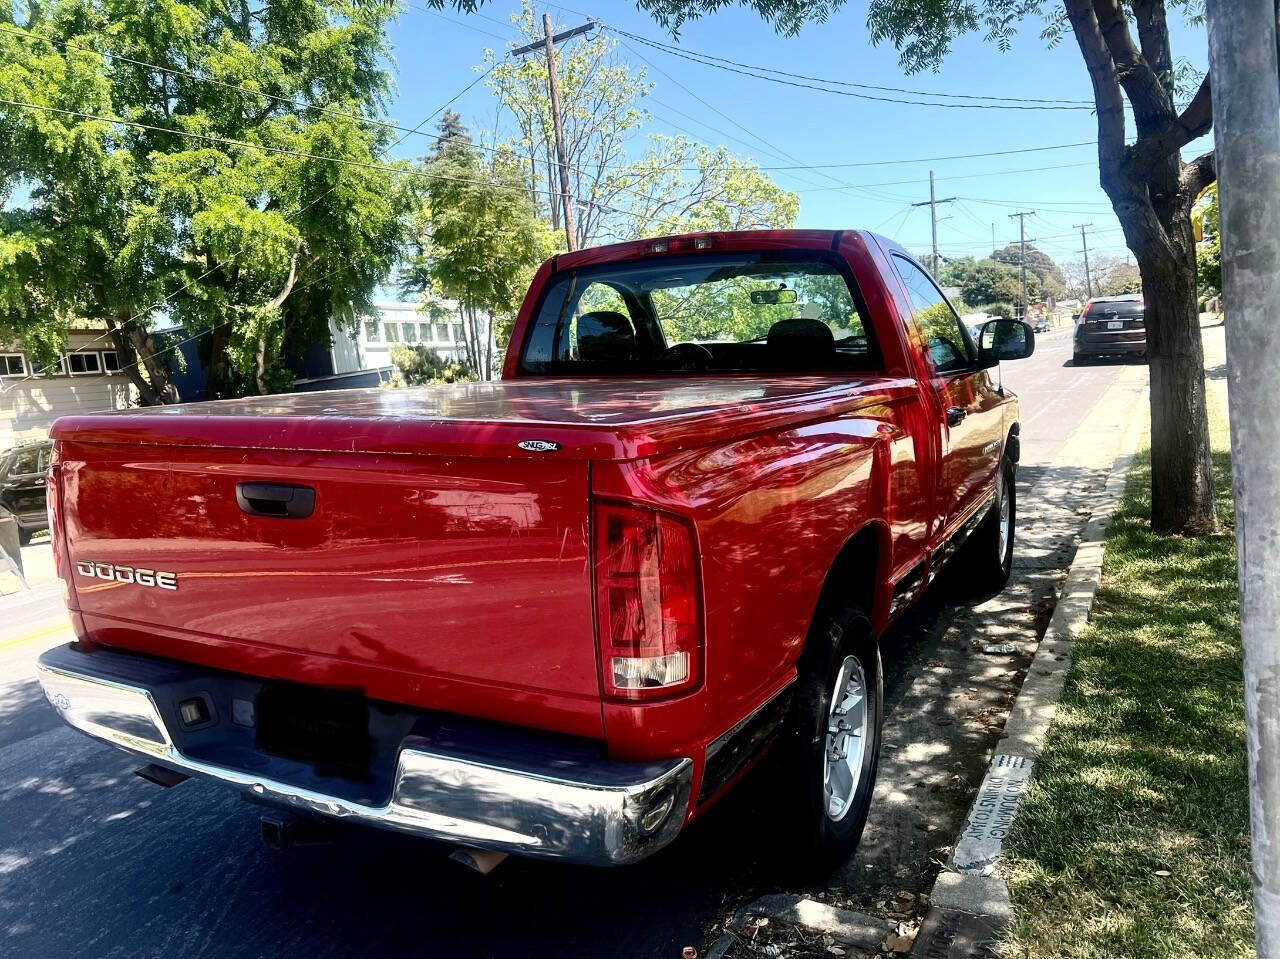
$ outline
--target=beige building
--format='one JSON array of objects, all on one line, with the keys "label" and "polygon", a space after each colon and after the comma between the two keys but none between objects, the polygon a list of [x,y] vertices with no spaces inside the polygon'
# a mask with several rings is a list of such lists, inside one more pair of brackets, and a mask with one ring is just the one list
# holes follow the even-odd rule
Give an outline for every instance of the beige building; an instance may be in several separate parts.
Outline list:
[{"label": "beige building", "polygon": [[0,347],[0,451],[22,442],[46,436],[49,428],[58,417],[67,414],[127,408],[136,402],[136,393],[125,374],[119,372],[120,363],[109,339],[99,330],[76,330],[71,333],[67,352],[53,369],[34,369],[31,361],[21,349]]}]

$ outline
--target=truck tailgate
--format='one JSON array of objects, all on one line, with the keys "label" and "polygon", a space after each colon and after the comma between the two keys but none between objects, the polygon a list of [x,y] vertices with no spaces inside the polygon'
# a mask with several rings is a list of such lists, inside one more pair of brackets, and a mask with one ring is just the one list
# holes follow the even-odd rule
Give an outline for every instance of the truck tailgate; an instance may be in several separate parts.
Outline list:
[{"label": "truck tailgate", "polygon": [[[588,539],[589,464],[582,460],[546,460],[83,443],[71,436],[58,445],[64,524],[76,603],[90,640],[241,672],[357,688],[372,697],[580,735],[601,735]],[[250,514],[237,502],[237,485],[266,483],[314,490],[314,510],[305,519]],[[138,569],[173,574],[156,584]]]}]

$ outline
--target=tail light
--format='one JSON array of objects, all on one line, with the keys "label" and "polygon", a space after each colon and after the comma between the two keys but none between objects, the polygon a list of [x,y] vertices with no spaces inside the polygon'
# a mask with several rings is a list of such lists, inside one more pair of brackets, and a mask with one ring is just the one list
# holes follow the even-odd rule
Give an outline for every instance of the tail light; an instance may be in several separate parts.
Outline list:
[{"label": "tail light", "polygon": [[600,645],[603,688],[606,695],[631,700],[664,697],[696,687],[702,679],[702,629],[699,596],[699,580],[692,528],[684,520],[651,510],[611,503],[598,503],[595,512],[595,548],[598,640]]},{"label": "tail light", "polygon": [[1087,302],[1079,317],[1079,321],[1083,323],[1088,321],[1088,316],[1093,306],[1093,302]]}]

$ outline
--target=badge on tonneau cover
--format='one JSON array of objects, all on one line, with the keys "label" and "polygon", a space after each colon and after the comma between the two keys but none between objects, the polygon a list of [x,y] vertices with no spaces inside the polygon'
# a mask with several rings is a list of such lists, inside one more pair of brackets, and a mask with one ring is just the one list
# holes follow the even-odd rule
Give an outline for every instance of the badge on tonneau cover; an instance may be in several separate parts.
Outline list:
[{"label": "badge on tonneau cover", "polygon": [[560,445],[558,442],[542,440],[526,440],[518,443],[519,448],[527,451],[536,452],[554,452],[560,450]]}]

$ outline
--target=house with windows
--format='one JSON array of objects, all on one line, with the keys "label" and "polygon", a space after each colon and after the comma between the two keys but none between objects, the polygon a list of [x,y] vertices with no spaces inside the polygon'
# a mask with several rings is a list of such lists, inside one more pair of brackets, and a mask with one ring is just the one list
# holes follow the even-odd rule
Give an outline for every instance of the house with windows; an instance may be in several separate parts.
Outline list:
[{"label": "house with windows", "polygon": [[[127,408],[136,404],[137,396],[103,328],[86,328],[71,331],[67,351],[53,367],[37,368],[20,347],[0,348],[0,452],[22,442],[45,437],[51,425],[60,415]],[[331,343],[298,344],[293,352],[297,391],[369,387],[391,379],[390,348],[397,344],[424,344],[449,361],[466,358],[463,328],[454,303],[443,302],[446,312],[432,317],[418,308],[418,303],[387,301],[374,303],[378,316],[340,325],[330,320]],[[183,360],[171,362],[174,381],[184,402],[204,400],[207,375],[197,336],[175,328],[156,330],[157,343]]]},{"label": "house with windows", "polygon": [[354,327],[349,323],[340,328],[336,322],[331,321],[333,375],[339,376],[361,370],[385,370],[388,376],[392,368],[390,349],[397,345],[425,345],[447,361],[462,360],[467,356],[463,327],[452,302],[441,301],[445,310],[434,318],[421,310],[416,302],[382,301],[374,304],[378,316],[362,318]]},{"label": "house with windows", "polygon": [[[426,345],[447,361],[465,359],[466,351],[462,323],[451,309],[447,317],[433,319],[415,303],[386,301],[374,303],[378,316],[362,319],[358,329],[341,331],[334,328],[335,354],[335,373],[350,372],[341,368],[337,342],[344,337],[354,345],[349,357],[342,357],[349,362],[361,362],[363,370],[391,367],[390,348],[396,345]],[[449,308],[454,304],[444,303]]]},{"label": "house with windows", "polygon": [[20,347],[0,347],[0,452],[24,441],[44,438],[55,419],[61,415],[127,408],[136,402],[136,391],[120,368],[119,358],[102,328],[72,330],[66,352],[53,367],[37,367]]}]

